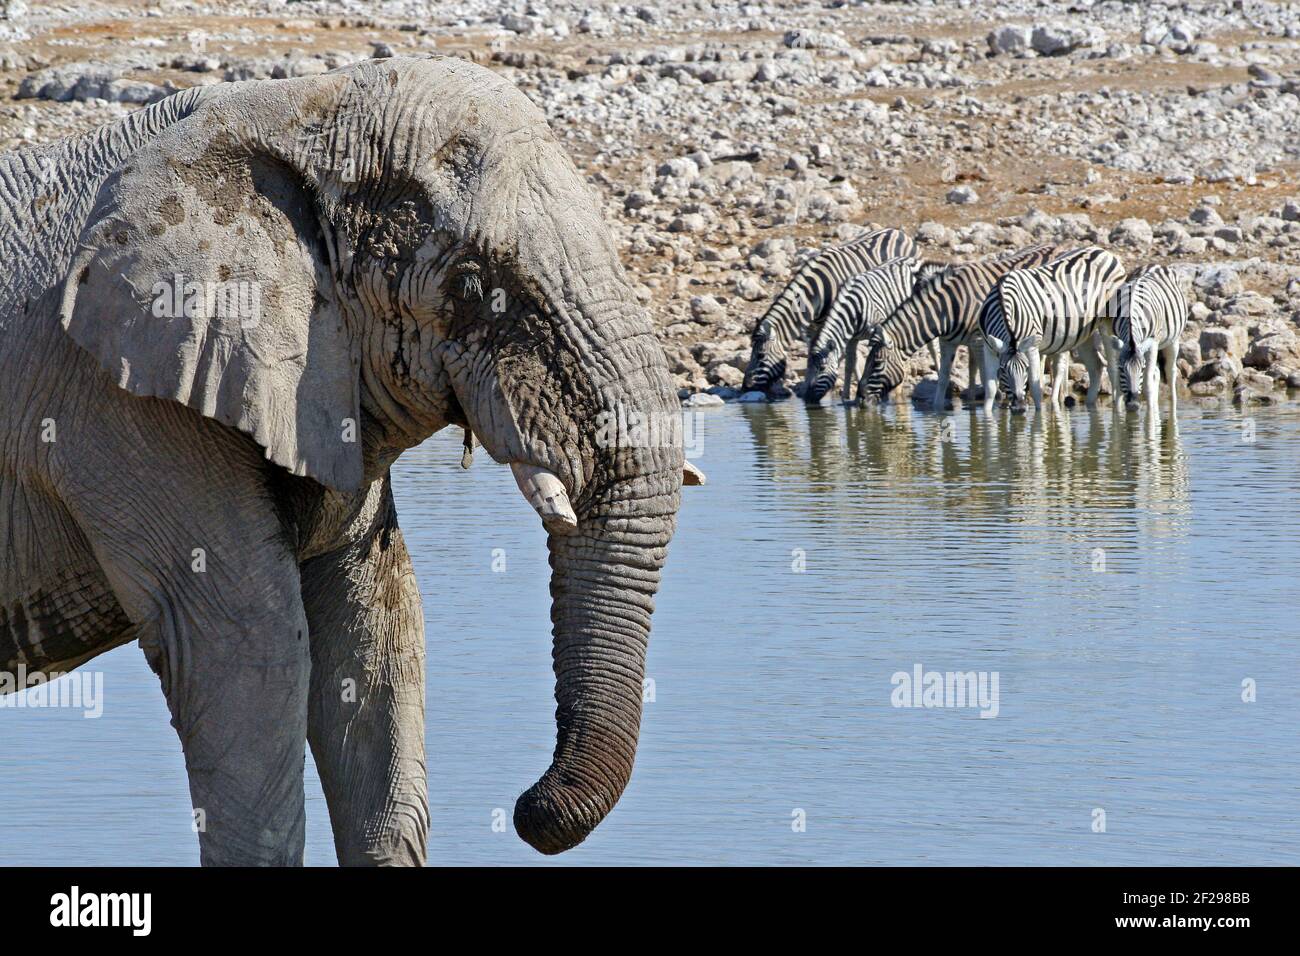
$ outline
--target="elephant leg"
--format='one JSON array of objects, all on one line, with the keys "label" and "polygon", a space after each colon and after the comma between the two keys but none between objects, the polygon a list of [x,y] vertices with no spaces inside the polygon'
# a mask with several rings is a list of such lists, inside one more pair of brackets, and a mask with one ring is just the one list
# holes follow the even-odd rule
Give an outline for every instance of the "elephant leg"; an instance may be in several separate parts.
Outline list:
[{"label": "elephant leg", "polygon": [[281,588],[290,605],[279,609],[247,607],[248,615],[220,621],[207,611],[178,611],[164,615],[140,641],[150,665],[162,680],[172,718],[184,751],[202,865],[302,865],[304,852],[305,826],[303,781],[310,660],[306,620],[287,580]]},{"label": "elephant leg", "polygon": [[338,859],[342,865],[424,865],[429,818],[424,741],[424,629],[421,602],[410,559],[397,520],[387,477],[373,483],[363,514],[365,531],[336,551],[305,561],[302,568],[303,596],[310,628],[312,665],[308,736],[329,809]]},{"label": "elephant leg", "polygon": [[[185,410],[124,397],[135,405],[85,432],[99,438],[62,478],[64,499],[86,537],[122,610],[137,630],[146,659],[159,678],[185,758],[203,865],[302,865],[305,831],[303,782],[310,655],[297,558],[265,483],[266,465],[254,444]],[[127,434],[153,436],[153,445],[134,452],[135,460],[156,463],[147,478],[113,460],[114,449],[130,447],[112,428],[124,419],[134,426]]]}]

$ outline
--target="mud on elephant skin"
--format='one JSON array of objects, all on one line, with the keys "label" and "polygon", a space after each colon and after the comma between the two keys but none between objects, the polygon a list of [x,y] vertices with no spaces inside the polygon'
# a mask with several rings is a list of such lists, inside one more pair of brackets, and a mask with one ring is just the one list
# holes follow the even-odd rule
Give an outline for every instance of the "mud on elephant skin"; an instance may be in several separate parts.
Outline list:
[{"label": "mud on elephant skin", "polygon": [[[491,72],[463,61],[432,57],[371,61],[318,77],[226,84],[180,93],[83,137],[0,158],[0,177],[17,188],[0,201],[0,249],[18,267],[0,279],[0,669],[63,672],[137,636],[160,680],[185,754],[204,864],[302,862],[304,741],[310,742],[322,779],[341,863],[423,862],[429,817],[423,743],[424,647],[420,599],[393,505],[387,470],[398,455],[447,425],[468,429],[494,460],[508,466],[549,530],[557,734],[552,766],[517,800],[515,828],[535,849],[552,854],[579,844],[613,807],[633,771],[652,603],[676,520],[684,462],[679,440],[644,446],[596,433],[600,414],[680,415],[663,353],[632,293],[590,190],[527,98]],[[55,423],[58,440],[42,441],[42,423]]]}]

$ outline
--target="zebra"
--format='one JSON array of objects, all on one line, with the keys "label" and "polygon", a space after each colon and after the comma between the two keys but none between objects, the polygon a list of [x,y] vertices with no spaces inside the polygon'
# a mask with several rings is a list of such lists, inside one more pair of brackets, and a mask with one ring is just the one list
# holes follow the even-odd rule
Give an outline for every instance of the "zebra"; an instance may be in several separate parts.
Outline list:
[{"label": "zebra", "polygon": [[843,245],[823,250],[804,263],[757,323],[751,337],[751,356],[744,378],[744,389],[763,390],[782,381],[786,368],[787,353],[794,342],[812,338],[809,327],[817,328],[841,286],[852,277],[889,260],[915,254],[915,244],[902,230],[887,228],[868,233]]},{"label": "zebra", "polygon": [[[1113,391],[1117,389],[1112,339],[1111,299],[1126,279],[1124,267],[1114,254],[1096,247],[1085,247],[1032,268],[1012,270],[998,280],[983,304],[979,322],[987,347],[998,355],[998,386],[1006,392],[1014,415],[1024,413],[1027,384],[1037,410],[1042,408],[1040,356],[1060,356],[1074,350],[1089,372],[1088,406],[1094,405],[1101,385],[1101,359],[1099,345],[1108,352]],[[1059,374],[1053,389],[1053,406],[1059,403],[1058,385],[1063,386],[1064,374]],[[992,411],[992,396],[986,393],[984,405],[987,413]],[[1064,361],[1058,358],[1057,372],[1064,372]]]},{"label": "zebra", "polygon": [[843,397],[846,401],[856,374],[858,344],[869,328],[880,322],[911,294],[918,281],[946,267],[945,263],[909,257],[892,260],[850,279],[839,292],[827,313],[816,339],[810,343],[804,395],[806,401],[817,402],[835,386],[839,363],[843,358],[845,369]]},{"label": "zebra", "polygon": [[907,360],[924,345],[938,343],[938,380],[933,408],[946,409],[950,372],[958,347],[966,346],[970,359],[970,383],[973,395],[976,373],[981,372],[986,392],[996,391],[995,377],[985,356],[979,326],[980,308],[997,279],[1012,269],[1032,267],[1046,262],[1066,251],[1054,245],[1041,245],[968,264],[946,266],[917,284],[913,292],[886,320],[870,329],[867,336],[869,352],[856,397],[861,405],[881,403],[904,378]]},{"label": "zebra", "polygon": [[1156,353],[1163,353],[1166,377],[1169,385],[1172,414],[1177,412],[1177,359],[1180,340],[1187,321],[1189,308],[1186,296],[1174,272],[1166,266],[1152,265],[1141,268],[1117,291],[1112,309],[1114,320],[1113,346],[1118,353],[1119,392],[1127,409],[1135,409],[1141,396],[1145,394],[1152,414],[1158,417],[1158,398],[1159,370]]}]

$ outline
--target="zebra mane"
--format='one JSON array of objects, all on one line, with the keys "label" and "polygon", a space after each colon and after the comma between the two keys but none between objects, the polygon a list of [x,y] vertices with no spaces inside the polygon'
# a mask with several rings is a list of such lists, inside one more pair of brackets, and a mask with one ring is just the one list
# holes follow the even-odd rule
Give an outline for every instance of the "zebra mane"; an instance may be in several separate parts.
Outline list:
[{"label": "zebra mane", "polygon": [[914,292],[939,285],[948,280],[952,275],[954,270],[954,263],[935,260],[924,260],[920,261],[920,270],[918,279],[914,287]]},{"label": "zebra mane", "polygon": [[1013,353],[1018,351],[1017,339],[1005,306],[1004,285],[1000,279],[996,285],[996,307],[1001,314],[1003,323],[1007,333],[1008,341],[1008,350]]}]

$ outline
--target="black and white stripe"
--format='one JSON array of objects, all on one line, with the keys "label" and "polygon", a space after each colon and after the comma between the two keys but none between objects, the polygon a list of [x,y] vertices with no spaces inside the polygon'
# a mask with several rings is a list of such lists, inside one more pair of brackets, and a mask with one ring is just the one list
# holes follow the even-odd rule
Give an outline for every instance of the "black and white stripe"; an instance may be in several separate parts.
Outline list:
[{"label": "black and white stripe", "polygon": [[1120,394],[1128,407],[1134,408],[1144,393],[1153,414],[1157,414],[1159,374],[1157,355],[1163,355],[1171,400],[1171,410],[1176,412],[1179,343],[1188,318],[1188,300],[1174,272],[1165,266],[1153,265],[1142,268],[1123,285],[1116,294],[1112,309],[1114,316],[1114,345],[1117,350]]},{"label": "black and white stripe", "polygon": [[[1067,253],[1041,266],[1010,271],[997,282],[981,309],[980,328],[988,346],[998,355],[998,386],[1006,392],[1014,412],[1023,411],[1026,387],[1030,388],[1036,408],[1041,408],[1040,358],[1075,351],[1089,372],[1088,404],[1092,406],[1100,389],[1102,361],[1098,346],[1112,350],[1110,302],[1126,278],[1124,268],[1116,255],[1094,246]],[[992,398],[986,395],[985,408],[991,410]],[[1054,405],[1059,399],[1059,392],[1054,388]]]},{"label": "black and white stripe", "polygon": [[968,264],[949,266],[918,283],[910,297],[866,336],[870,349],[857,395],[861,404],[879,403],[903,380],[908,359],[925,345],[939,342],[938,373],[935,406],[946,403],[951,367],[958,347],[968,347],[972,388],[977,371],[982,372],[986,391],[996,389],[991,365],[984,360],[983,339],[979,330],[980,309],[996,281],[1011,270],[1041,265],[1065,251],[1054,245],[1041,245]]},{"label": "black and white stripe", "polygon": [[919,260],[910,256],[892,260],[850,279],[836,297],[816,337],[811,343],[805,381],[805,401],[819,402],[835,385],[841,360],[845,363],[845,395],[856,375],[858,344],[870,327],[882,321],[910,296],[917,283],[927,274],[943,268],[945,264]]},{"label": "black and white stripe", "polygon": [[744,387],[748,390],[761,390],[781,381],[785,374],[787,357],[794,343],[808,340],[814,335],[840,288],[852,277],[890,260],[915,254],[915,245],[909,236],[897,229],[882,229],[862,236],[846,244],[821,251],[804,263],[757,323],[751,337],[751,357],[744,377]]}]

